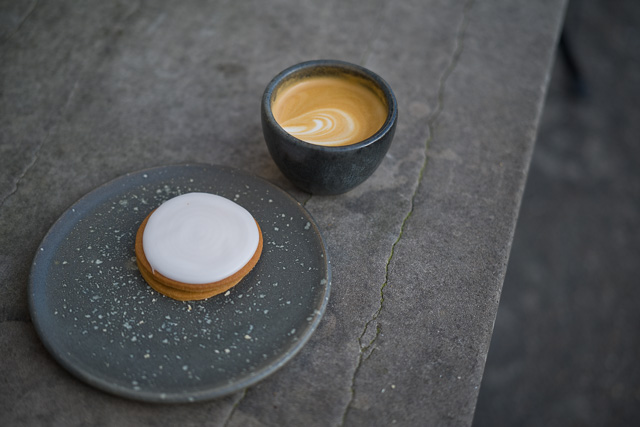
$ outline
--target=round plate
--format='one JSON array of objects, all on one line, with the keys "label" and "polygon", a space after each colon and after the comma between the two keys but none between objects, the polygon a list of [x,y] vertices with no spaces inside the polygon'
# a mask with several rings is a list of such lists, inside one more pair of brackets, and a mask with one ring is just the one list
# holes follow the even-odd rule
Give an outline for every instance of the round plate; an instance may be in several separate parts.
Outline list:
[{"label": "round plate", "polygon": [[[48,350],[65,368],[89,384],[117,395],[146,401],[181,402],[210,399],[238,391],[268,376],[293,357],[307,341],[318,324],[327,304],[330,287],[330,265],[320,232],[308,212],[291,196],[264,180],[227,167],[204,165],[178,165],[155,168],[123,176],[93,191],[74,204],[53,226],[44,239],[34,259],[29,286],[31,316],[37,332]],[[179,302],[156,292],[143,280],[136,266],[134,242],[137,229],[147,214],[167,199],[193,191],[217,194],[234,201],[248,210],[261,226],[264,242],[263,252],[257,265],[243,280],[226,294],[195,302]]]}]

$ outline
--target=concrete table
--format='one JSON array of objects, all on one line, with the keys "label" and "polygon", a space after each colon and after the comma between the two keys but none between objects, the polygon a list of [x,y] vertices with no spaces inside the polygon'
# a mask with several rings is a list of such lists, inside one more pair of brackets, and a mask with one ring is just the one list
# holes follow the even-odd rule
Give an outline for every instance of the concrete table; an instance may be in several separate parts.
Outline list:
[{"label": "concrete table", "polygon": [[[2,2],[0,11],[0,419],[3,425],[223,425],[228,426],[337,425],[471,425],[553,56],[564,13],[565,1],[306,1],[153,1],[62,1]],[[26,292],[31,261],[45,232],[70,205],[94,188],[125,173],[154,166],[196,161],[227,165],[261,176],[291,193],[313,215],[323,233],[332,260],[333,288],[326,314],[310,341],[292,361],[261,383],[225,398],[192,404],[160,405],[126,400],[89,387],[62,369],[43,348],[30,321]],[[401,112],[395,140],[382,165],[367,182],[345,195],[330,197],[311,196],[295,189],[280,173],[269,156],[261,134],[258,105],[264,87],[276,73],[294,63],[317,58],[334,58],[361,64],[383,76],[395,90]]]}]

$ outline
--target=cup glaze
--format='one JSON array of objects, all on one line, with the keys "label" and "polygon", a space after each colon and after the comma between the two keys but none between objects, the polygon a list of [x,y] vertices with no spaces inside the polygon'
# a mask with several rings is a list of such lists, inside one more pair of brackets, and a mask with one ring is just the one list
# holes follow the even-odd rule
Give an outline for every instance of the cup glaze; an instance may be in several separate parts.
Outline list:
[{"label": "cup glaze", "polygon": [[[279,73],[267,86],[262,97],[261,110],[261,118],[264,137],[271,156],[282,173],[299,188],[309,193],[321,195],[333,195],[345,193],[365,181],[377,168],[382,161],[392,141],[395,131],[398,113],[397,102],[389,85],[379,76],[366,68],[346,62],[334,60],[315,60],[296,64]],[[320,76],[346,76],[362,78],[377,88],[385,101],[387,109],[387,117],[381,128],[371,136],[359,142],[350,145],[332,146],[316,145],[299,139],[286,132],[276,121],[271,110],[273,100],[279,88],[285,83],[306,78]]]}]

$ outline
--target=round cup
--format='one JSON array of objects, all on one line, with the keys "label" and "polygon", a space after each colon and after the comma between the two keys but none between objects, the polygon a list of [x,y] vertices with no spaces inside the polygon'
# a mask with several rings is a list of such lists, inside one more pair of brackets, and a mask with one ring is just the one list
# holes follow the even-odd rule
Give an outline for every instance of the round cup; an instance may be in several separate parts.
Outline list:
[{"label": "round cup", "polygon": [[[267,85],[262,98],[261,117],[263,133],[271,156],[282,173],[299,188],[312,194],[331,195],[345,193],[365,181],[377,168],[383,159],[392,141],[396,126],[398,111],[396,99],[390,87],[381,77],[369,70],[358,65],[336,60],[314,60],[293,65],[280,73]],[[370,86],[386,105],[387,115],[385,122],[375,134],[361,141],[349,145],[335,146],[316,145],[297,138],[286,132],[277,122],[272,113],[271,107],[278,94],[278,90],[285,84],[316,76],[342,76],[355,77],[363,83]]]}]

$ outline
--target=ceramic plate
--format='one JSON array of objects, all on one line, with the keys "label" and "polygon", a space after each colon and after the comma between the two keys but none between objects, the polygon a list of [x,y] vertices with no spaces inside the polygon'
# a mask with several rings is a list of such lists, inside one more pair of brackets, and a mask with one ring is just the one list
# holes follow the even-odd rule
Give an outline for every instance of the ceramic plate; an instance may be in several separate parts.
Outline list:
[{"label": "ceramic plate", "polygon": [[[330,265],[320,232],[308,212],[288,194],[264,180],[227,167],[204,165],[179,165],[155,168],[123,176],[91,192],[71,207],[54,225],[41,243],[32,267],[29,289],[31,317],[39,335],[49,351],[65,368],[89,384],[117,395],[146,401],[183,402],[210,399],[238,391],[268,376],[293,357],[307,341],[318,324],[327,304],[330,286]],[[215,193],[234,201],[248,210],[260,224],[264,241],[263,253],[256,267],[226,295],[219,295],[203,301],[179,302],[155,292],[143,280],[136,267],[134,245],[136,231],[147,214],[167,199],[192,191]]]}]

